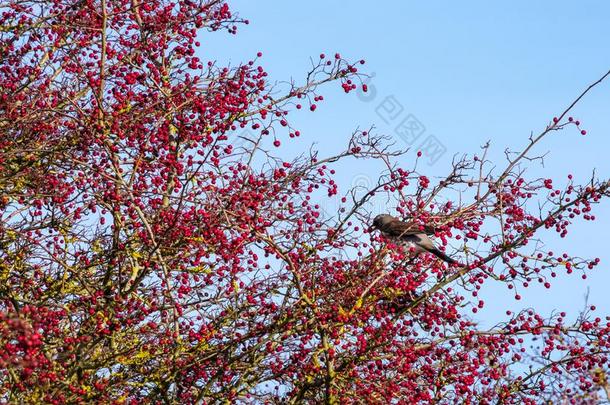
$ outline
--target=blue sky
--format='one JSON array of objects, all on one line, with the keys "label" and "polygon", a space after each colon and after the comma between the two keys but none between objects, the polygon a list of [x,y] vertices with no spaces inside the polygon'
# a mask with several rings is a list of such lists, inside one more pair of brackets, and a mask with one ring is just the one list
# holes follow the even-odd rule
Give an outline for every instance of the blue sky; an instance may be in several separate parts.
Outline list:
[{"label": "blue sky", "polygon": [[[432,135],[447,149],[440,159],[422,170],[431,176],[445,175],[455,154],[474,153],[489,139],[492,143],[491,158],[501,166],[505,148],[522,148],[530,133],[539,131],[586,87],[610,69],[610,3],[601,0],[580,2],[556,1],[471,2],[367,1],[335,2],[316,0],[297,2],[237,0],[229,2],[233,10],[251,21],[249,26],[242,26],[236,37],[220,34],[205,35],[199,54],[202,59],[234,64],[250,59],[260,50],[264,54],[260,62],[274,80],[302,79],[310,64],[309,57],[339,52],[348,59],[365,59],[364,72],[375,73],[371,83],[377,95],[367,102],[355,94],[345,96],[335,85],[323,92],[326,100],[315,113],[304,112],[291,118],[303,134],[299,143],[286,146],[286,153],[304,150],[312,143],[328,154],[341,150],[353,129],[375,125],[380,133],[393,134],[395,125],[386,124],[376,111],[382,101],[391,96],[404,108],[399,120],[411,114],[426,128],[421,140]],[[532,288],[521,292],[525,299],[517,303],[503,290],[488,286],[482,295],[489,304],[481,315],[486,322],[505,309],[532,306],[547,314],[556,307],[576,312],[583,306],[585,293],[590,290],[589,302],[597,305],[600,314],[610,314],[607,287],[610,283],[610,252],[608,230],[610,223],[610,203],[596,207],[597,221],[574,226],[566,241],[553,237],[548,240],[553,249],[588,257],[600,257],[603,263],[584,280],[574,275],[555,282],[551,290]],[[570,173],[584,182],[594,168],[601,177],[610,177],[610,121],[610,80],[594,90],[574,111],[588,133],[585,137],[572,130],[555,133],[538,151],[542,153],[549,151],[544,167],[537,167],[532,173],[562,180]],[[339,176],[344,185],[375,175],[355,165]],[[405,166],[409,166],[413,153],[406,156]]]}]

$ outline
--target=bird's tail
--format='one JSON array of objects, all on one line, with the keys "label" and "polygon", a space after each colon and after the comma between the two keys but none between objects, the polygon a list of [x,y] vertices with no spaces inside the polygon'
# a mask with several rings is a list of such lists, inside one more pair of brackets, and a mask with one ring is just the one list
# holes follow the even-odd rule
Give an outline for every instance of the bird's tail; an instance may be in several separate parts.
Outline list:
[{"label": "bird's tail", "polygon": [[447,255],[443,252],[436,248],[432,248],[434,249],[429,249],[428,251],[444,261],[450,264],[459,264],[459,262],[458,262]]}]

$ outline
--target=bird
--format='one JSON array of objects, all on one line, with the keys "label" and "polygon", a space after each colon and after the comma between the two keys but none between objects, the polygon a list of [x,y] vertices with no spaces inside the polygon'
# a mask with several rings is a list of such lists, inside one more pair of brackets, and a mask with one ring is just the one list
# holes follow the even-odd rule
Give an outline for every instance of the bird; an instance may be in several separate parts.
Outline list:
[{"label": "bird", "polygon": [[369,231],[376,229],[380,231],[387,238],[393,241],[397,241],[408,246],[413,248],[417,254],[424,252],[428,252],[436,256],[449,264],[458,264],[458,262],[447,255],[436,247],[428,235],[434,235],[436,229],[428,225],[423,225],[413,222],[405,222],[389,214],[379,214],[374,219],[372,224],[369,228]]}]

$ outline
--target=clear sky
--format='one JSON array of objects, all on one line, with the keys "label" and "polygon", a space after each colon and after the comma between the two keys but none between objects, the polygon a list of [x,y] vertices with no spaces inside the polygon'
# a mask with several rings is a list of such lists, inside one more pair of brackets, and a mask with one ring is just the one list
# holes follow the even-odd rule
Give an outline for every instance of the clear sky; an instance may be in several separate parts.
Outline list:
[{"label": "clear sky", "polygon": [[[251,24],[240,28],[237,37],[221,34],[206,35],[200,51],[201,59],[236,64],[254,57],[258,50],[264,54],[260,62],[274,80],[302,79],[310,64],[309,57],[339,52],[348,59],[366,59],[364,71],[375,74],[370,84],[373,90],[366,99],[356,94],[345,95],[334,85],[324,93],[326,100],[315,113],[304,112],[292,117],[303,134],[302,139],[294,148],[302,150],[315,141],[320,150],[330,153],[341,150],[353,129],[376,125],[378,132],[395,136],[395,125],[387,124],[377,112],[379,104],[392,95],[402,108],[398,121],[412,114],[426,129],[413,146],[433,135],[446,151],[436,162],[423,169],[430,176],[445,175],[454,154],[475,153],[486,140],[492,141],[492,157],[500,166],[505,148],[521,148],[531,131],[539,131],[586,87],[610,69],[610,1],[517,1],[507,2],[473,1],[468,2],[399,0],[334,2],[326,0],[309,0],[304,2],[235,0],[228,4]],[[610,314],[608,287],[610,283],[610,204],[606,203],[594,209],[599,220],[574,226],[567,239],[549,238],[550,248],[586,257],[600,257],[603,263],[584,280],[573,275],[554,282],[551,290],[532,288],[521,292],[525,299],[517,303],[504,290],[487,285],[482,295],[489,305],[481,315],[486,323],[506,309],[532,306],[547,314],[556,307],[576,313],[584,304],[584,296],[589,288],[589,304],[597,304],[599,314]],[[584,182],[595,168],[601,177],[610,177],[610,80],[594,90],[573,112],[589,133],[584,137],[573,130],[556,133],[538,150],[542,153],[549,151],[544,168],[537,168],[535,174],[562,180],[570,173]],[[344,186],[354,182],[367,182],[375,176],[355,166],[340,178]]]}]

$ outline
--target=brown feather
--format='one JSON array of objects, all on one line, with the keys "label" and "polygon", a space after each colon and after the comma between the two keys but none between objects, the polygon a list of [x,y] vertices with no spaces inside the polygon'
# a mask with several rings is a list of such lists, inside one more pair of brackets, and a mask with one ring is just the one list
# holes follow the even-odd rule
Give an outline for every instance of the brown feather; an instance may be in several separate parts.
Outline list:
[{"label": "brown feather", "polygon": [[433,235],[436,231],[433,227],[426,225],[422,225],[412,222],[393,221],[383,225],[380,229],[383,232],[394,237],[399,237],[411,235],[420,234]]}]

